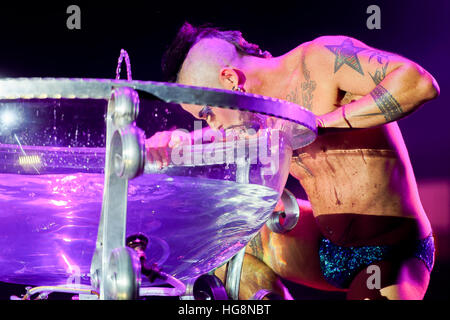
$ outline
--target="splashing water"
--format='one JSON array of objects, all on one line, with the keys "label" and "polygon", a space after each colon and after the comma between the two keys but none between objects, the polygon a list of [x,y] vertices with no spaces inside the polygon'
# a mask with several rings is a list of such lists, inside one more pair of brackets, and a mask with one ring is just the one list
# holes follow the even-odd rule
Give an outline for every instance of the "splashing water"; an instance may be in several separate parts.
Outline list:
[{"label": "splashing water", "polygon": [[126,50],[122,49],[121,50],[120,55],[118,60],[118,64],[116,70],[116,80],[118,80],[120,79],[121,67],[124,57],[125,58],[125,62],[127,73],[127,80],[130,81],[132,80],[131,70],[131,66],[129,56]]}]

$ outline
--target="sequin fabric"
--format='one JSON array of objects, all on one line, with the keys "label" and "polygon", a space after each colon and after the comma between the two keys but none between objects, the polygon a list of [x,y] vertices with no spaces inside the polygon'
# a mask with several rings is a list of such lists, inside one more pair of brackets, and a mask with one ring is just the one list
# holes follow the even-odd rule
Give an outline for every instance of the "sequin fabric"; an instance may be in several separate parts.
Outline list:
[{"label": "sequin fabric", "polygon": [[319,249],[319,254],[321,269],[326,280],[333,285],[343,289],[348,288],[351,282],[358,272],[375,262],[392,259],[415,257],[423,261],[430,272],[431,272],[434,262],[434,240],[432,234],[425,239],[406,245],[398,246],[382,245],[354,247],[345,247],[336,245],[326,238],[321,238]]}]

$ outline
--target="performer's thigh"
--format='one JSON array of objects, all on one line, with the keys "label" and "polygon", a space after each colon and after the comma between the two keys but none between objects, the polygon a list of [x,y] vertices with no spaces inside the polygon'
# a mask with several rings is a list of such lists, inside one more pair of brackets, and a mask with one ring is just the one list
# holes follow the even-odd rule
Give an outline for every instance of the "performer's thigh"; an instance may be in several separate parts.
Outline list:
[{"label": "performer's thigh", "polygon": [[300,217],[298,222],[294,229],[284,234],[278,234],[271,231],[265,226],[261,229],[260,233],[247,247],[247,252],[254,255],[260,259],[282,278],[318,289],[335,291],[340,290],[327,282],[323,276],[320,265],[318,250],[320,241],[322,235],[316,223],[311,209],[305,200],[305,202],[300,202]]},{"label": "performer's thigh", "polygon": [[[281,280],[270,268],[257,258],[249,254],[245,254],[242,269],[239,287],[239,300],[249,300],[260,290],[264,289],[276,295],[285,300],[292,300],[292,297],[287,289],[281,281]],[[221,281],[225,283],[226,271],[226,264],[216,270],[215,274]]]},{"label": "performer's thigh", "polygon": [[[418,300],[423,299],[429,284],[430,275],[428,270],[423,262],[416,258],[411,258],[403,261],[382,261],[375,263],[361,271],[353,280],[347,293],[347,299],[354,300],[354,299],[385,300]],[[375,279],[378,275],[380,279]]]}]

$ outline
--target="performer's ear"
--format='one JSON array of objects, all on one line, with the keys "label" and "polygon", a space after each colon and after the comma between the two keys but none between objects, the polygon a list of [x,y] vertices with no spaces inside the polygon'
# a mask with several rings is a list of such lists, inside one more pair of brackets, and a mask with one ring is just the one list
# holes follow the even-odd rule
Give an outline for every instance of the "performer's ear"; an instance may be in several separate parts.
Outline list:
[{"label": "performer's ear", "polygon": [[237,69],[230,67],[225,67],[220,70],[219,80],[223,87],[228,90],[234,90],[239,87],[243,86],[245,82],[245,76],[243,72]]}]

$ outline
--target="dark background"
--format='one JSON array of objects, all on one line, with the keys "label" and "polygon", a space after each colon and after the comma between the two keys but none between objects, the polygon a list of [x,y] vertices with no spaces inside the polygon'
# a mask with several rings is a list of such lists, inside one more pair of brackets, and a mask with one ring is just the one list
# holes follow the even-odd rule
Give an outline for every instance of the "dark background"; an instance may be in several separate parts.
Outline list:
[{"label": "dark background", "polygon": [[[160,63],[161,55],[185,20],[193,24],[212,23],[221,27],[240,30],[248,41],[259,44],[262,49],[270,51],[274,56],[281,55],[302,43],[323,35],[339,34],[353,36],[373,47],[398,53],[420,64],[436,78],[441,88],[441,96],[399,123],[407,145],[424,204],[438,238],[439,252],[426,299],[448,299],[448,270],[450,258],[447,250],[449,227],[450,136],[449,65],[448,61],[450,0],[427,1],[279,1],[220,1],[200,2],[186,1],[181,4],[171,1],[126,1],[120,2],[74,1],[42,2],[2,1],[0,5],[0,77],[59,77],[114,78],[118,56],[121,48],[126,49],[130,56],[134,80],[161,80]],[[343,299],[343,294],[325,293],[288,283],[294,296],[299,299]],[[366,27],[367,7],[375,3],[381,8],[381,30],[370,30]],[[77,4],[81,9],[81,30],[69,30],[66,26],[67,6]],[[22,293],[17,286],[4,284],[0,286],[0,299],[8,299],[9,295]]]}]

